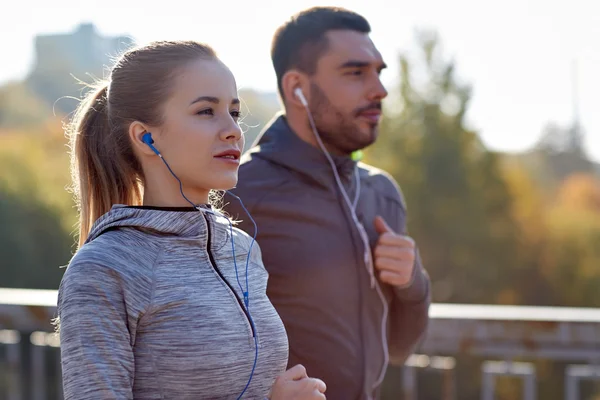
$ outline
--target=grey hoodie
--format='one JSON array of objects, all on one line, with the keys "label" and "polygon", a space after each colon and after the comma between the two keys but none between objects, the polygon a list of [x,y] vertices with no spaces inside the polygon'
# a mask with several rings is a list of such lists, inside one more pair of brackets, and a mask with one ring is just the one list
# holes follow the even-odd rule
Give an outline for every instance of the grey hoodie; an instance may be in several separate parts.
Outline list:
[{"label": "grey hoodie", "polygon": [[233,227],[239,286],[232,255],[232,238],[229,223],[224,217],[190,207],[167,209],[116,205],[96,222],[86,243],[74,256],[65,272],[59,289],[58,308],[65,399],[236,399],[242,393],[252,372],[255,358],[255,336],[258,344],[258,356],[252,379],[243,399],[265,399],[277,375],[285,371],[288,359],[288,341],[282,322],[266,296],[267,273],[262,264],[259,245],[254,243],[249,259],[248,276],[249,315],[242,306],[246,284],[246,263],[251,237]]}]

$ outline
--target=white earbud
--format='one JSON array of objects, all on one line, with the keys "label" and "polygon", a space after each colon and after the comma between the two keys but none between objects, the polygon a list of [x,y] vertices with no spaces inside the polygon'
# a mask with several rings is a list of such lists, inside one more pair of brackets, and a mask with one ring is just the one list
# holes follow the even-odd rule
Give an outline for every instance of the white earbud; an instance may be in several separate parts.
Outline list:
[{"label": "white earbud", "polygon": [[296,96],[305,107],[308,107],[308,103],[306,99],[303,94],[302,89],[298,87],[294,91],[294,93]]}]

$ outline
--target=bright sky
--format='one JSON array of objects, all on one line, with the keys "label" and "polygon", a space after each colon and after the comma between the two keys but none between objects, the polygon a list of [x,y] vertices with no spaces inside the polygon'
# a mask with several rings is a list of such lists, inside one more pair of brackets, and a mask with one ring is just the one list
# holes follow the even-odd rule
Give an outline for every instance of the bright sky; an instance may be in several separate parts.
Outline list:
[{"label": "bright sky", "polygon": [[33,39],[36,34],[72,31],[81,22],[93,22],[102,34],[132,36],[140,43],[161,39],[196,39],[211,44],[236,75],[239,86],[273,91],[277,88],[269,57],[271,37],[276,28],[293,13],[314,5],[340,5],[354,10],[366,16],[373,28],[372,38],[390,66],[383,79],[391,87],[397,80],[398,52],[411,48],[414,28],[434,28],[440,33],[447,55],[455,58],[460,76],[474,86],[474,94],[468,116],[470,123],[480,131],[483,139],[490,147],[505,150],[522,150],[534,144],[546,122],[569,124],[573,114],[572,60],[577,60],[578,81],[577,88],[582,123],[587,131],[586,145],[595,160],[600,160],[600,115],[597,99],[600,85],[600,3],[590,0],[509,0],[491,2],[476,0],[423,0],[413,1],[387,0],[339,0],[335,3],[321,3],[307,0],[243,1],[236,0],[201,2],[174,0],[159,2],[132,0],[111,0],[97,1],[63,0],[51,1],[32,0],[25,2],[12,2],[0,16],[0,49],[4,61],[0,66],[0,82],[23,77],[33,61]]}]

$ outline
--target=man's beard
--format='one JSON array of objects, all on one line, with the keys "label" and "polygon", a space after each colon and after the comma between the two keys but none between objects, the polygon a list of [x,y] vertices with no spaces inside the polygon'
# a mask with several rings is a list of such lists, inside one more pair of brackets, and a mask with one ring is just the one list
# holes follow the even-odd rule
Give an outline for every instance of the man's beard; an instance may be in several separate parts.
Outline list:
[{"label": "man's beard", "polygon": [[[316,83],[311,83],[311,99],[310,110],[318,132],[326,147],[330,150],[336,153],[348,155],[357,150],[363,149],[375,142],[378,130],[377,125],[371,126],[368,132],[361,131],[357,117],[362,110],[354,110],[351,115],[345,115],[338,110],[329,100],[325,94]],[[370,105],[370,108],[376,107],[381,105]]]}]

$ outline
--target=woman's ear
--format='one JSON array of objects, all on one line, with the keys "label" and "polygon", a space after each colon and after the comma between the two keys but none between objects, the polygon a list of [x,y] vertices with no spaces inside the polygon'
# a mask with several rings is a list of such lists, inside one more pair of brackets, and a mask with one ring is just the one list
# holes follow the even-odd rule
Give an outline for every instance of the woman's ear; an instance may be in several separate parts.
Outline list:
[{"label": "woman's ear", "polygon": [[[128,133],[135,153],[143,155],[154,156],[156,155],[155,151],[146,143],[144,141],[144,135],[150,132],[148,127],[144,124],[138,121],[133,121],[129,126]],[[156,139],[153,136],[152,139]]]}]

